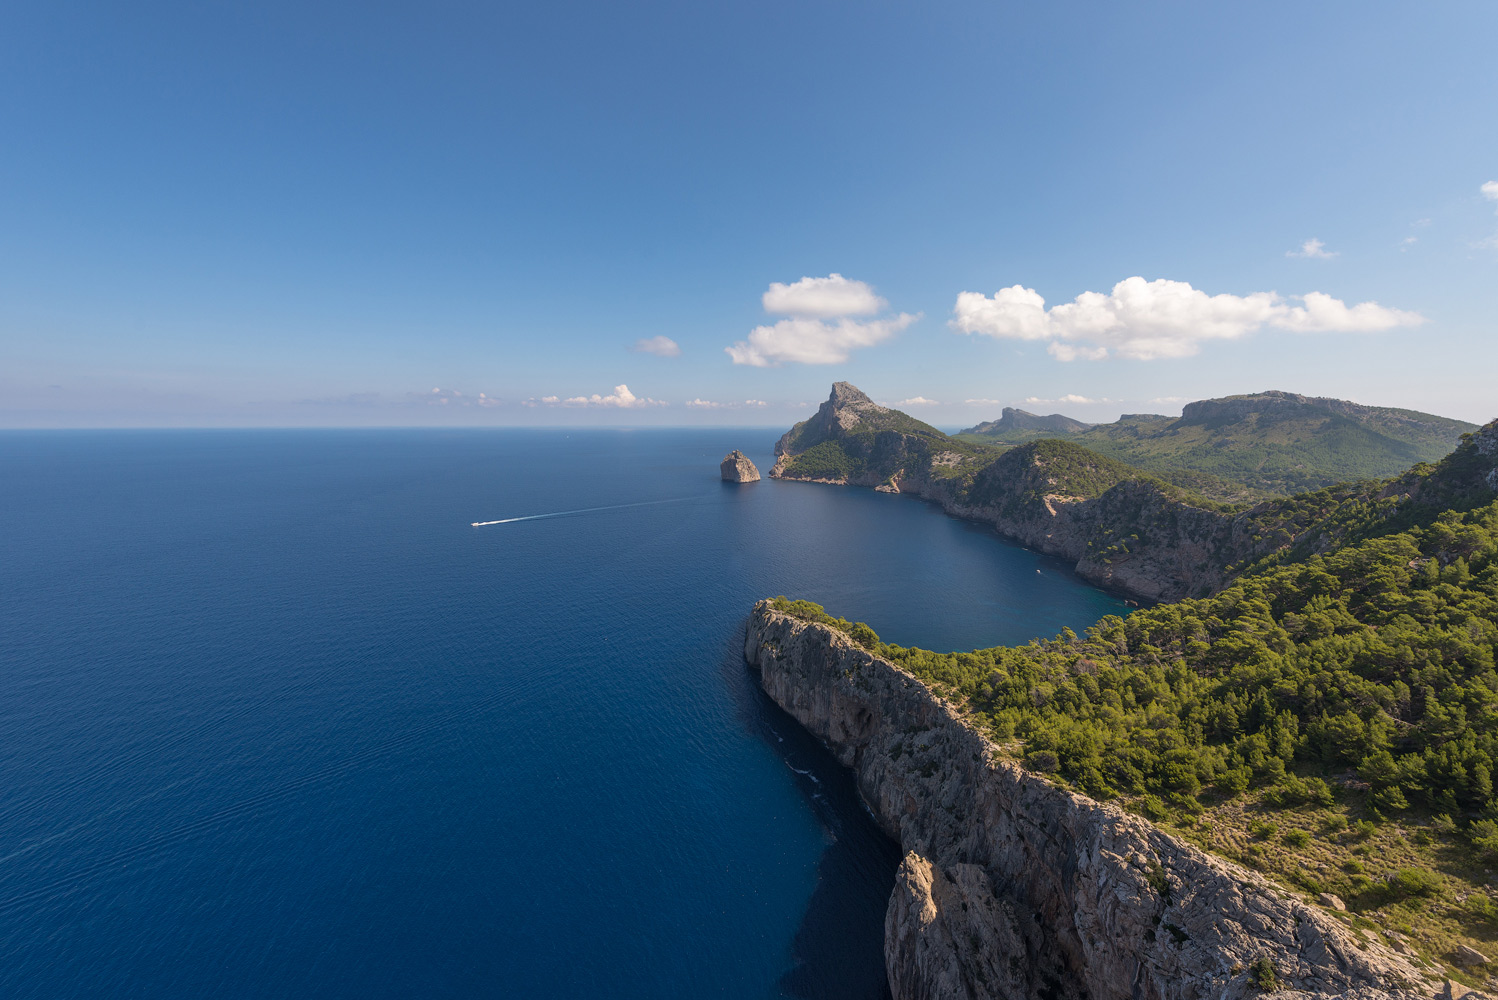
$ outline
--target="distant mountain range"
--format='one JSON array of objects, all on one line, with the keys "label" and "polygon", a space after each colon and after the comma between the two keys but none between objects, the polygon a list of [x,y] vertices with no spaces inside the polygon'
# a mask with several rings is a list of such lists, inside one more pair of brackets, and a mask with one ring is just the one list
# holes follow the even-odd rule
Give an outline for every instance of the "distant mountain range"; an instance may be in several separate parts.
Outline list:
[{"label": "distant mountain range", "polygon": [[1042,438],[1060,438],[1082,444],[1090,450],[1209,496],[1234,499],[1203,477],[1216,477],[1264,495],[1287,495],[1349,481],[1392,476],[1417,463],[1438,461],[1478,425],[1416,411],[1363,405],[1343,400],[1275,391],[1190,402],[1179,418],[1150,414],[1128,414],[1110,424],[1087,424],[1059,414],[1042,416],[1006,407],[1000,418],[958,432],[957,439],[976,444],[1010,446]]},{"label": "distant mountain range", "polygon": [[1096,426],[1060,414],[1038,415],[1018,408],[1004,407],[1000,419],[981,423],[959,433],[983,437],[992,443],[1003,442],[1019,443],[1041,436],[1078,434]]}]

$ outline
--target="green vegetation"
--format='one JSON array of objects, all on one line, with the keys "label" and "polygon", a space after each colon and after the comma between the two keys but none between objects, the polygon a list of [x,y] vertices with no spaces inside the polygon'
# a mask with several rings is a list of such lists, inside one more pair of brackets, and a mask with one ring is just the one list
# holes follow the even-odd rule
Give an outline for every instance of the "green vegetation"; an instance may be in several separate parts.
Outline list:
[{"label": "green vegetation", "polygon": [[[1258,507],[1244,524],[1278,548],[1217,594],[1104,618],[1080,637],[1069,631],[1024,646],[941,653],[883,643],[869,626],[834,618],[814,604],[777,599],[780,610],[840,629],[870,650],[897,663],[964,707],[971,721],[1031,771],[1101,799],[1114,799],[1181,836],[1310,893],[1333,892],[1346,899],[1353,923],[1369,916],[1408,935],[1427,956],[1444,957],[1457,945],[1498,941],[1498,906],[1486,874],[1498,866],[1498,509],[1490,483],[1494,461],[1468,435],[1452,456],[1387,483],[1367,482],[1297,496]],[[1070,442],[1046,441],[1014,449],[1001,459],[1052,468],[1083,491],[1107,491],[1123,472]],[[1039,502],[1022,491],[1003,502]]]},{"label": "green vegetation", "polygon": [[[1274,392],[1190,403],[1179,420],[1156,415],[1126,415],[1113,424],[1070,426],[1060,414],[1043,418],[1006,409],[1004,419],[972,428],[956,437],[972,443],[1013,444],[1041,437],[1064,438],[1180,486],[1217,499],[1252,500],[1257,495],[1285,495],[1353,480],[1391,476],[1417,462],[1437,460],[1451,449],[1461,434],[1476,429],[1472,424],[1408,410],[1362,406],[1343,401]],[[1220,487],[1222,480],[1248,488],[1249,494],[1236,496]]]},{"label": "green vegetation", "polygon": [[[836,383],[832,399],[812,419],[798,423],[782,438],[779,447],[788,456],[784,468],[795,478],[842,480],[876,483],[906,471],[941,478],[961,477],[992,461],[1000,451],[982,443],[959,442],[934,427],[897,410],[879,406],[848,383]],[[827,406],[835,400],[838,413],[855,417],[846,428],[833,421]]]},{"label": "green vegetation", "polygon": [[1268,956],[1262,956],[1254,962],[1249,971],[1249,980],[1252,985],[1263,992],[1275,992],[1279,987],[1279,979],[1273,963]]},{"label": "green vegetation", "polygon": [[[1327,779],[1355,772],[1372,816],[1387,817],[1418,808],[1473,822],[1495,819],[1493,781],[1498,738],[1498,503],[1466,514],[1449,511],[1430,525],[1364,541],[1329,555],[1247,576],[1212,598],[1187,600],[1101,620],[1081,638],[1069,633],[1022,647],[945,654],[875,642],[872,649],[963,698],[978,721],[1001,741],[1019,737],[1028,753],[1053,753],[1058,775],[1097,798],[1153,794],[1180,811],[1195,812],[1204,793],[1229,796],[1260,787],[1271,806],[1331,805],[1335,797]],[[812,615],[803,604],[784,609],[845,629],[858,627]],[[1492,836],[1498,861],[1497,825],[1471,827],[1475,836]]]}]

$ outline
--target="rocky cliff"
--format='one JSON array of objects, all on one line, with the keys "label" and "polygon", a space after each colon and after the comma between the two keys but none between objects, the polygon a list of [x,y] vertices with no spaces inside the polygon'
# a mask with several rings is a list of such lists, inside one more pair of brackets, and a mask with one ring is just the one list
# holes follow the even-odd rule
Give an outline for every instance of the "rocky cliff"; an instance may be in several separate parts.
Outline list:
[{"label": "rocky cliff", "polygon": [[1084,578],[1151,599],[1171,599],[1214,591],[1228,580],[1227,566],[1272,551],[1273,542],[1236,523],[1233,516],[1187,502],[1163,483],[1138,476],[1137,471],[1062,440],[1033,442],[1003,452],[958,441],[895,410],[881,407],[848,383],[837,383],[814,417],[796,426],[778,441],[772,478],[892,489],[938,503],[950,514],[992,525],[999,532],[1037,550],[1071,560]]},{"label": "rocky cliff", "polygon": [[761,601],[748,624],[745,654],[769,695],[854,770],[860,792],[882,826],[906,851],[886,913],[885,959],[895,1000],[1145,1000],[1227,1000],[1258,995],[1273,981],[1281,988],[1327,997],[1430,996],[1434,989],[1407,960],[1375,943],[1356,942],[1336,919],[1250,872],[1175,840],[1137,817],[1057,787],[1008,760],[918,680],[828,627],[790,618]]},{"label": "rocky cliff", "polygon": [[735,450],[726,455],[720,464],[721,477],[723,481],[739,483],[755,482],[761,479],[759,471],[752,461],[739,450]]}]

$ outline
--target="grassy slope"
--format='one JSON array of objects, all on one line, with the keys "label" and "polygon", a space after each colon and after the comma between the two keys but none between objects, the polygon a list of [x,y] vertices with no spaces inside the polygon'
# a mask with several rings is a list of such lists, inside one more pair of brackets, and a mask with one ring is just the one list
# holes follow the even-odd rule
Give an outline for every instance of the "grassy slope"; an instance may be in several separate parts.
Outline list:
[{"label": "grassy slope", "polygon": [[[967,433],[958,436],[969,442],[1012,443],[1038,437],[1062,437],[1191,489],[1191,479],[1205,475],[1234,482],[1264,494],[1287,495],[1351,480],[1391,476],[1417,462],[1437,460],[1452,448],[1460,434],[1475,428],[1463,422],[1399,409],[1362,407],[1339,413],[1313,399],[1296,406],[1278,406],[1260,413],[1192,420],[1137,414],[1078,433],[1018,432],[998,438]],[[1212,487],[1196,486],[1202,492],[1213,496]]]}]

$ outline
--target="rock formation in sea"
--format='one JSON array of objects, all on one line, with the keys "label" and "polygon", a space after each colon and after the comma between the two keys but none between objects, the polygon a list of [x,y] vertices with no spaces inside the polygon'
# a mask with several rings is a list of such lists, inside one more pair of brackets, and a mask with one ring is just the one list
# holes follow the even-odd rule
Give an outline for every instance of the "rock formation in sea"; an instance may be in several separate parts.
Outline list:
[{"label": "rock formation in sea", "polygon": [[739,450],[735,449],[723,458],[721,465],[721,478],[725,481],[739,483],[759,481],[761,476],[757,468],[750,459]]},{"label": "rock formation in sea", "polygon": [[1415,966],[1375,938],[1358,939],[1328,911],[1247,870],[1171,837],[1140,818],[1057,786],[1013,762],[914,676],[865,650],[838,631],[782,614],[766,600],[754,607],[744,652],[770,696],[852,768],[861,794],[882,827],[906,852],[886,912],[885,957],[894,1000],[1237,1000],[1276,990],[1320,997],[1430,997],[1438,990]]}]

